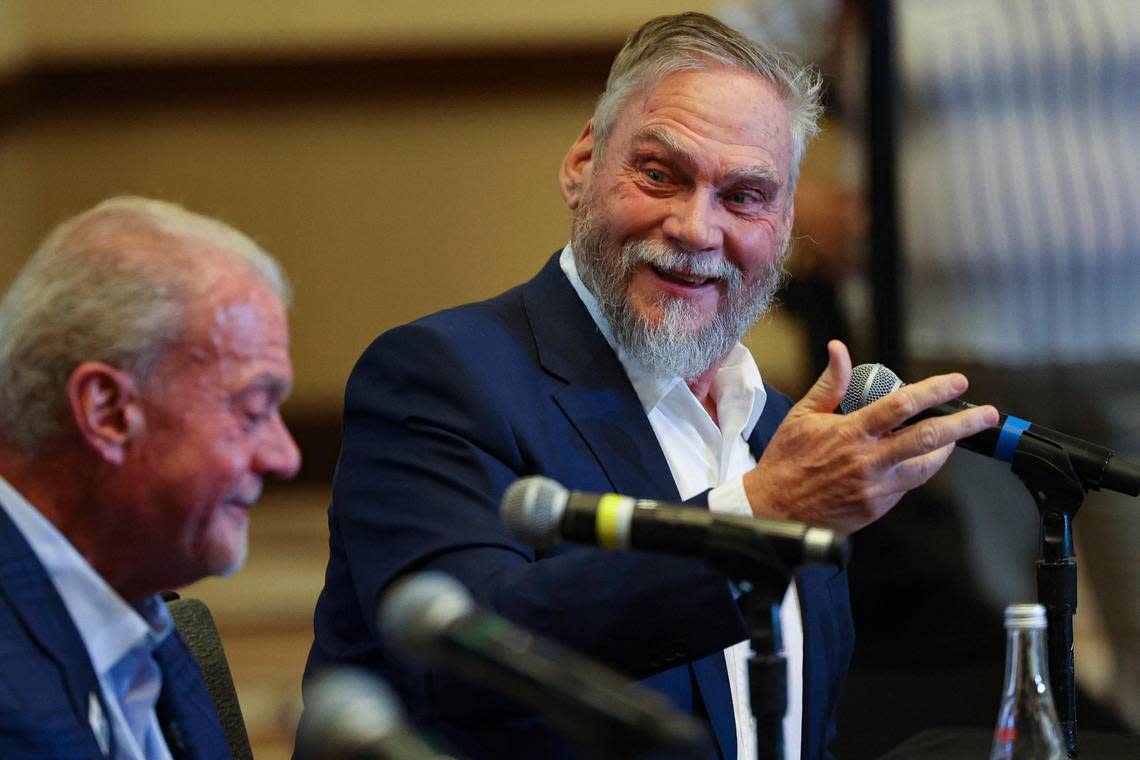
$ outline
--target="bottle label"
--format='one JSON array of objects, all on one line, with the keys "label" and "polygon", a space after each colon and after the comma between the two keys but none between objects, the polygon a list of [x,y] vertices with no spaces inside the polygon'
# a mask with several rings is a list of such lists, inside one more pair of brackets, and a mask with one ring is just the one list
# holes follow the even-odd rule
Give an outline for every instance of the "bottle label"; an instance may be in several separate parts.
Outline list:
[{"label": "bottle label", "polygon": [[1016,726],[998,726],[995,730],[994,737],[995,743],[1008,744],[1012,744],[1016,742],[1018,737],[1018,730]]}]

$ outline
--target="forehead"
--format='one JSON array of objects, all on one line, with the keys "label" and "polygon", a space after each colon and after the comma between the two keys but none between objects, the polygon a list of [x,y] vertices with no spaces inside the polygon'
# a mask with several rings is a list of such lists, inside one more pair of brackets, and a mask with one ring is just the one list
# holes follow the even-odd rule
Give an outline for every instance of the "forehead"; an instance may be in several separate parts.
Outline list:
[{"label": "forehead", "polygon": [[286,386],[292,381],[287,320],[284,308],[278,296],[252,272],[236,271],[231,267],[209,267],[204,275],[197,294],[187,306],[183,333],[167,354],[167,364],[185,373],[196,369],[196,374],[212,374],[212,381],[228,386],[237,386],[259,375],[273,377]]},{"label": "forehead", "polygon": [[785,178],[790,174],[792,152],[791,117],[786,104],[772,83],[755,74],[725,67],[674,72],[665,77],[646,93],[634,94],[621,111],[614,129],[615,143],[629,145],[646,141],[647,135],[668,135],[673,146],[682,148],[693,156],[720,168],[763,165]]}]

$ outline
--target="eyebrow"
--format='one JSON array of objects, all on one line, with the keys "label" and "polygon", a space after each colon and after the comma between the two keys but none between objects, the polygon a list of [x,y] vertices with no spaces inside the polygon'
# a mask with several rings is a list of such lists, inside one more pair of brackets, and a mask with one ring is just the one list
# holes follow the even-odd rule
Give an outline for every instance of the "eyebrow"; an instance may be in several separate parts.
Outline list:
[{"label": "eyebrow", "polygon": [[273,372],[264,371],[259,373],[249,380],[240,394],[265,391],[277,399],[284,399],[291,393],[291,384],[286,381],[279,375]]},{"label": "eyebrow", "polygon": [[[661,127],[652,126],[643,128],[635,134],[632,141],[634,145],[647,142],[656,144],[671,154],[671,158],[691,167],[699,166],[700,162],[694,154],[680,143],[672,133]],[[755,165],[753,166],[729,168],[721,177],[722,183],[729,185],[750,184],[763,185],[780,184],[781,180],[774,170],[766,166]]]}]

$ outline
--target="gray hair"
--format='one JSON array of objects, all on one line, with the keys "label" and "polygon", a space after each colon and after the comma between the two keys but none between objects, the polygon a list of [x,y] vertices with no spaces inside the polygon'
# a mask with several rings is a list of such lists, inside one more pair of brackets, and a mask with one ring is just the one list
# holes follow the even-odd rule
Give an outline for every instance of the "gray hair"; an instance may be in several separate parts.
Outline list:
[{"label": "gray hair", "polygon": [[794,55],[780,51],[748,38],[715,18],[701,13],[689,13],[653,18],[631,33],[612,65],[605,89],[597,101],[593,117],[593,136],[596,157],[600,158],[621,110],[635,92],[647,94],[668,75],[681,71],[704,69],[720,65],[756,74],[774,85],[790,112],[793,149],[791,184],[793,191],[798,177],[799,165],[808,144],[818,131],[817,121],[822,111],[820,75],[814,67],[804,66]]},{"label": "gray hair", "polygon": [[292,294],[280,265],[247,236],[224,223],[163,201],[127,196],[112,198],[60,224],[47,236],[16,277],[0,303],[0,437],[30,456],[64,429],[67,381],[74,369],[83,361],[100,361],[132,373],[138,383],[145,383],[169,344],[182,334],[189,305],[210,286],[202,276],[204,263],[219,261],[254,274],[287,306]]}]

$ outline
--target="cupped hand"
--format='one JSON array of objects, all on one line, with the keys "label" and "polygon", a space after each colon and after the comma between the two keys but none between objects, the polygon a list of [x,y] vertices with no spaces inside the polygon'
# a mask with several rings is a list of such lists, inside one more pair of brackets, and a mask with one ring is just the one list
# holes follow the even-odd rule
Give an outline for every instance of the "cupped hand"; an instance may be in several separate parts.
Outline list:
[{"label": "cupped hand", "polygon": [[755,467],[744,476],[744,486],[755,515],[795,520],[850,533],[884,516],[907,491],[924,483],[940,469],[953,450],[954,442],[996,424],[1000,415],[993,406],[980,406],[946,416],[936,416],[902,428],[902,423],[924,410],[962,395],[968,385],[966,378],[958,373],[935,376],[906,386],[847,416],[834,413],[845,392],[851,376],[851,361],[846,347],[839,341],[829,342],[829,366],[800,402],[793,406]]}]

